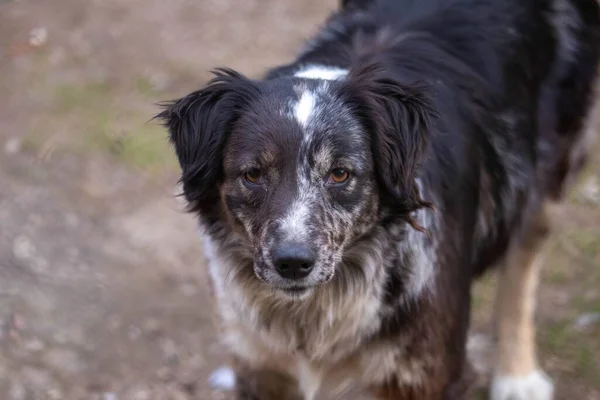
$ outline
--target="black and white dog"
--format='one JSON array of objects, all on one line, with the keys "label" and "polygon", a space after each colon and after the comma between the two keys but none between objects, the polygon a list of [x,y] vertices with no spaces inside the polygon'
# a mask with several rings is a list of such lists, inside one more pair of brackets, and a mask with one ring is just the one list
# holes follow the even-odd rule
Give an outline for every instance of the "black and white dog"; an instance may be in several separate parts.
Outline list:
[{"label": "black and white dog", "polygon": [[159,117],[166,123],[180,162],[185,196],[204,227],[208,267],[222,324],[223,338],[234,358],[237,398],[258,400],[403,399],[462,399],[469,385],[465,346],[469,319],[471,282],[489,266],[500,264],[497,321],[498,352],[491,390],[492,400],[550,400],[553,386],[536,361],[533,316],[538,267],[543,263],[536,255],[550,230],[546,205],[557,202],[584,162],[593,126],[595,83],[600,47],[600,16],[596,0],[349,0],[331,17],[294,62],[272,69],[263,79],[253,80],[229,69],[217,69],[215,78],[201,89],[169,104]]}]

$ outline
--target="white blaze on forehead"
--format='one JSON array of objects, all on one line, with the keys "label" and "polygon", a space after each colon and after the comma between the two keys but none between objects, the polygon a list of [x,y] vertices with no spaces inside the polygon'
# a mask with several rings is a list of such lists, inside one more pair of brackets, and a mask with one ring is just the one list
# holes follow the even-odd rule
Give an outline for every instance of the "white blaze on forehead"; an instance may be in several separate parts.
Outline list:
[{"label": "white blaze on forehead", "polygon": [[306,127],[314,111],[316,101],[314,93],[309,90],[305,90],[301,95],[299,100],[296,104],[294,108],[294,113],[295,117],[301,126]]},{"label": "white blaze on forehead", "polygon": [[212,388],[219,390],[233,390],[236,386],[236,382],[237,378],[234,370],[228,367],[224,366],[216,370],[211,374],[209,378],[209,382]]},{"label": "white blaze on forehead", "polygon": [[347,70],[341,68],[318,65],[313,65],[297,72],[293,75],[296,77],[308,79],[336,80],[340,79],[346,76],[348,72]]}]

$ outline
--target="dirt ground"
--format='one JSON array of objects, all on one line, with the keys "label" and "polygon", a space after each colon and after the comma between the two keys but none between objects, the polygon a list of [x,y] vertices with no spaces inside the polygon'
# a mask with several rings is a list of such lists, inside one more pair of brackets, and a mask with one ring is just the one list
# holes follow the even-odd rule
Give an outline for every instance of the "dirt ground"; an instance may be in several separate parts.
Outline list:
[{"label": "dirt ground", "polygon": [[[225,399],[223,394],[210,390],[206,377],[226,360],[218,344],[204,275],[202,249],[193,217],[183,213],[175,185],[178,170],[162,128],[149,120],[157,111],[156,102],[185,94],[206,81],[208,69],[226,64],[254,77],[266,68],[290,57],[335,5],[337,1],[217,0],[0,0],[0,399],[15,400],[158,400]],[[594,159],[560,216],[561,225],[552,241],[539,302],[540,348],[543,365],[556,380],[558,399],[600,400],[600,162]],[[494,281],[488,276],[476,289],[471,349],[484,384],[489,368],[490,338],[489,319]]]}]

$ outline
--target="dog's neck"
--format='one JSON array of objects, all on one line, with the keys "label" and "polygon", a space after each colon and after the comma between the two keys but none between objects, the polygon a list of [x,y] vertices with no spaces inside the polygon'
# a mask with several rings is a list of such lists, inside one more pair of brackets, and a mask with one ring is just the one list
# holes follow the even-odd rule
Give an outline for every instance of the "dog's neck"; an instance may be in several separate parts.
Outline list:
[{"label": "dog's neck", "polygon": [[[209,268],[224,325],[233,325],[253,335],[273,352],[287,355],[300,353],[312,361],[326,360],[332,362],[346,357],[371,336],[385,328],[386,321],[398,308],[398,302],[406,306],[431,293],[434,268],[434,242],[426,235],[413,229],[405,222],[399,222],[379,226],[348,248],[332,280],[316,289],[308,298],[297,300],[287,298],[256,278],[252,265],[251,250],[238,235],[223,225],[212,225],[206,235],[206,250],[209,261]],[[435,221],[427,215],[431,210],[420,210],[415,217],[419,223],[431,229],[435,228]]]}]

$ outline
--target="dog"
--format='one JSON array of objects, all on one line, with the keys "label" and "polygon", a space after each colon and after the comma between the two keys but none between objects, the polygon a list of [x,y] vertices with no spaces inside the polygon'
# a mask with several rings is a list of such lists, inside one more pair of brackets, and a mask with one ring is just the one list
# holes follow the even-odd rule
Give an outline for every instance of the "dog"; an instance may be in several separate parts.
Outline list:
[{"label": "dog", "polygon": [[500,273],[496,312],[497,353],[490,391],[492,400],[547,400],[553,397],[553,382],[540,368],[535,353],[534,306],[538,272],[543,262],[543,245],[551,230],[550,208],[558,205],[583,165],[594,134],[595,86],[600,48],[600,12],[595,0],[345,0],[293,61],[271,69],[259,80],[222,67],[204,87],[180,99],[165,103],[158,117],[165,123],[182,169],[181,182],[190,211],[199,217],[223,342],[231,352],[234,375],[227,375],[239,400],[458,399],[466,397],[472,380],[465,349],[469,320],[471,283],[494,265]]}]

